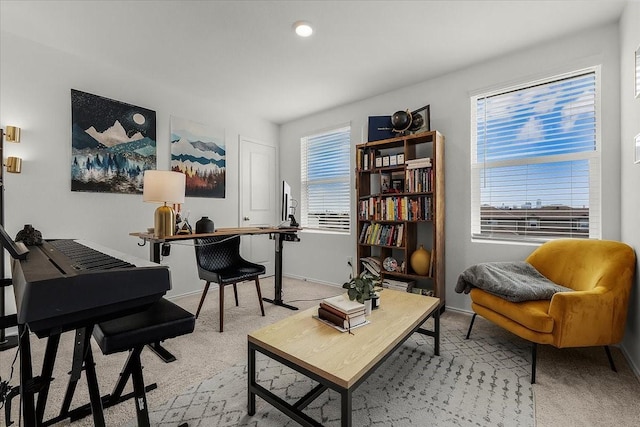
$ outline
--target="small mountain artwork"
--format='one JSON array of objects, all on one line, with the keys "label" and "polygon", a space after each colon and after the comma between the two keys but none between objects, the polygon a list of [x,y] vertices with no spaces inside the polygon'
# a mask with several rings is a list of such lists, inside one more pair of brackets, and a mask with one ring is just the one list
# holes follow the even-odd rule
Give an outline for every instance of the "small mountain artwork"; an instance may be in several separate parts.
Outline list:
[{"label": "small mountain artwork", "polygon": [[193,197],[225,198],[226,168],[226,153],[224,139],[224,129],[217,129],[185,119],[171,116],[171,170],[186,173],[186,188],[185,195]]},{"label": "small mountain artwork", "polygon": [[156,169],[156,115],[155,111],[73,89],[71,93],[72,119],[72,142],[71,185],[72,191],[100,192],[133,194],[141,194],[143,190],[143,175],[145,170]]}]

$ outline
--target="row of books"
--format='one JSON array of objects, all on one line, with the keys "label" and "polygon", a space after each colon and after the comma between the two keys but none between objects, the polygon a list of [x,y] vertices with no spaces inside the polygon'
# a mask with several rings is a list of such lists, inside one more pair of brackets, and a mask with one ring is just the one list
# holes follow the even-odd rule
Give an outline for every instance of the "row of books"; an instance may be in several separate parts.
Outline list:
[{"label": "row of books", "polygon": [[404,224],[395,224],[365,223],[361,231],[359,239],[359,244],[367,244],[402,247],[403,242]]},{"label": "row of books", "polygon": [[405,192],[429,192],[433,191],[433,177],[434,175],[432,167],[426,167],[422,168],[417,168],[413,169],[407,168],[405,172]]},{"label": "row of books", "polygon": [[369,323],[365,317],[365,308],[364,304],[349,300],[346,295],[339,295],[337,296],[323,299],[318,308],[318,318],[326,323],[328,323],[340,330],[347,331],[354,328]]},{"label": "row of books", "polygon": [[381,197],[372,197],[359,201],[358,206],[358,217],[362,220],[395,221],[408,221],[431,220],[433,215],[432,198],[431,194],[426,196],[403,196]]},{"label": "row of books", "polygon": [[375,160],[375,151],[366,151],[363,149],[356,149],[356,168],[360,170],[366,170],[373,169]]}]

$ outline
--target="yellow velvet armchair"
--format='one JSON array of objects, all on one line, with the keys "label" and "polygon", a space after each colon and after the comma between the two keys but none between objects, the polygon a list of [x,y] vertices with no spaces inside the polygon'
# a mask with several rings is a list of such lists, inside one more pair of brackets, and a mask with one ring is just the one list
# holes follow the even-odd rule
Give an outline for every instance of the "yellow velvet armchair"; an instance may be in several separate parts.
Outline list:
[{"label": "yellow velvet armchair", "polygon": [[573,347],[604,346],[612,369],[616,370],[608,346],[622,341],[626,322],[628,304],[635,267],[635,254],[632,248],[621,242],[600,240],[560,239],[544,243],[529,255],[526,260],[544,276],[556,284],[573,289],[573,291],[555,293],[551,299],[519,302],[511,302],[474,287],[469,293],[472,301],[471,306],[474,312],[467,335],[469,339],[476,315],[479,315],[501,327],[532,343],[532,365],[531,384],[535,383],[536,357],[537,344],[548,344],[560,348]]}]

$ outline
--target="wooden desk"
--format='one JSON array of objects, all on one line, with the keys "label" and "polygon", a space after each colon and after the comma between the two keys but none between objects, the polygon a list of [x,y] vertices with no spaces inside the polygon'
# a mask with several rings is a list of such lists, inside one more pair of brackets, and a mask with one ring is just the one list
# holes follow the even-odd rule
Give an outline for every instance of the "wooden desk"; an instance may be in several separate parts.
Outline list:
[{"label": "wooden desk", "polygon": [[[317,311],[317,307],[306,310],[248,334],[248,415],[255,415],[255,399],[258,395],[303,426],[316,426],[321,425],[301,411],[329,387],[341,394],[342,427],[351,426],[351,403],[353,391],[394,351],[415,331],[434,337],[434,353],[439,356],[439,299],[403,292],[386,289],[380,293],[380,308],[373,310],[368,318],[371,323],[346,333],[342,333],[312,317]],[[256,350],[292,368],[320,384],[294,404],[289,404],[256,382]],[[430,317],[434,317],[434,330],[427,330],[420,327]]]},{"label": "wooden desk", "polygon": [[130,233],[131,236],[139,237],[145,241],[150,243],[150,260],[159,264],[161,257],[161,249],[163,244],[178,241],[217,236],[246,235],[258,235],[267,234],[272,236],[275,241],[275,290],[273,299],[263,298],[264,301],[293,310],[297,310],[298,308],[284,303],[282,299],[282,253],[284,241],[300,241],[297,233],[301,228],[255,227],[242,227],[238,228],[222,228],[216,229],[214,233],[188,234],[180,234],[162,238],[158,238],[151,233],[137,232]]}]

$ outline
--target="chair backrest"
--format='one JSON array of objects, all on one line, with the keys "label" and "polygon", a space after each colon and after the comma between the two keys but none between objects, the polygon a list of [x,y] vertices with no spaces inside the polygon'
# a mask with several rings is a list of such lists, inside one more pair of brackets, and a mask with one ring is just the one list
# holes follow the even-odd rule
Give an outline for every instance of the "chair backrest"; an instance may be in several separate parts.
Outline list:
[{"label": "chair backrest", "polygon": [[635,252],[631,247],[621,242],[604,240],[570,239],[560,239],[547,242],[542,245],[532,252],[526,260],[546,277],[555,283],[579,291],[585,291],[600,287],[610,289],[622,287],[626,290],[630,290],[635,269]]},{"label": "chair backrest", "polygon": [[233,266],[241,260],[240,251],[240,235],[233,236],[218,236],[195,239],[195,246],[196,260],[199,268],[208,271],[213,272]]}]

